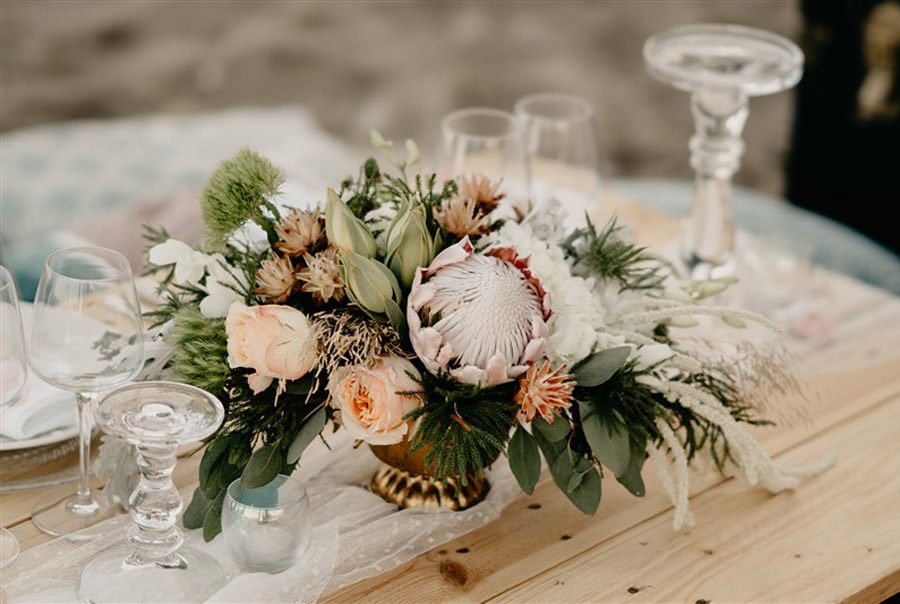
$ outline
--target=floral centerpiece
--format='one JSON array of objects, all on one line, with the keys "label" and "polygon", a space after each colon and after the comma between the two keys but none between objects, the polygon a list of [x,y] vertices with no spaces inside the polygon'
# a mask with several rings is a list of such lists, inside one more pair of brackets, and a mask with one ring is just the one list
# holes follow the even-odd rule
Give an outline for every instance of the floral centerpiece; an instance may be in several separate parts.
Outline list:
[{"label": "floral centerpiece", "polygon": [[[679,283],[666,263],[630,243],[617,223],[565,231],[563,209],[555,203],[529,212],[505,199],[502,184],[474,174],[441,183],[436,176],[410,173],[419,156],[411,141],[400,159],[392,154],[392,144],[375,133],[372,140],[387,153],[393,174],[370,158],[357,174],[326,192],[324,205],[284,212],[276,202],[283,173],[256,153],[244,149],[214,172],[200,198],[207,232],[201,249],[170,239],[164,230],[148,229],[148,264],[160,281],[161,305],[151,312],[172,352],[166,362],[174,378],[217,394],[227,406],[224,427],[207,442],[199,468],[200,482],[183,520],[188,527],[202,527],[208,540],[220,531],[220,512],[226,486],[238,477],[248,487],[260,486],[295,468],[306,446],[340,426],[388,464],[374,477],[371,489],[395,503],[456,509],[474,504],[487,492],[486,469],[503,457],[524,492],[531,493],[539,480],[543,457],[556,485],[583,513],[594,514],[601,500],[601,476],[610,474],[636,496],[644,495],[643,466],[649,458],[675,504],[675,527],[691,521],[688,509],[688,463],[704,452],[723,470],[730,464],[772,491],[795,487],[799,476],[779,469],[742,425],[760,423],[734,367],[681,342],[677,333],[701,315],[717,316],[736,328],[766,320],[743,311],[706,305],[701,299],[724,290],[729,280]],[[261,237],[247,236],[247,224],[256,224]]]}]

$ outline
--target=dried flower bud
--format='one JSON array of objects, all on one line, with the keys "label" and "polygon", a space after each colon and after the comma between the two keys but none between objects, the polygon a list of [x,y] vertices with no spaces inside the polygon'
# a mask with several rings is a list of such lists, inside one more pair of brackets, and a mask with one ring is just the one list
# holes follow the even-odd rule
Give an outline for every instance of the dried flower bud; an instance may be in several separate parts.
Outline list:
[{"label": "dried flower bud", "polygon": [[493,182],[487,177],[483,175],[474,175],[467,177],[461,177],[459,180],[459,197],[468,200],[473,200],[478,210],[485,215],[489,214],[495,209],[500,201],[505,197],[504,193],[499,192],[500,182]]},{"label": "dried flower bud", "polygon": [[325,235],[325,225],[318,208],[308,212],[294,208],[280,223],[274,227],[281,240],[274,244],[276,248],[285,253],[292,256],[300,256],[316,248],[323,242]]},{"label": "dried flower bud", "polygon": [[330,300],[341,301],[344,297],[344,285],[340,275],[340,261],[337,253],[332,247],[328,247],[314,256],[308,253],[303,256],[306,266],[297,272],[297,277],[302,283],[301,290],[312,295],[315,300],[321,304]]},{"label": "dried flower bud", "polygon": [[271,257],[263,260],[256,276],[258,288],[254,292],[267,300],[277,303],[281,303],[288,299],[297,280],[293,266],[288,256],[280,257],[273,253]]}]

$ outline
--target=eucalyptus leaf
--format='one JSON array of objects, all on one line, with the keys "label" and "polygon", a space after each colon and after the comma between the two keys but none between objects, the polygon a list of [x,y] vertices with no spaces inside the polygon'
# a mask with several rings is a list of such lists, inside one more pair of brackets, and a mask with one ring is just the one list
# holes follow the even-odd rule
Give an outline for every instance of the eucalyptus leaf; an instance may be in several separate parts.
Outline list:
[{"label": "eucalyptus leaf", "polygon": [[[556,484],[577,508],[586,514],[593,515],[597,510],[601,497],[601,481],[599,473],[588,460],[567,450],[560,454],[551,467],[551,473]],[[569,490],[570,485],[574,487]]]},{"label": "eucalyptus leaf", "polygon": [[630,355],[632,350],[630,346],[621,346],[600,351],[592,355],[573,369],[574,379],[579,387],[596,387],[610,379],[624,364]]},{"label": "eucalyptus leaf", "polygon": [[241,477],[241,486],[248,488],[257,488],[269,483],[276,477],[283,465],[283,457],[280,450],[276,447],[271,445],[266,445],[254,452],[245,468]]},{"label": "eucalyptus leaf", "polygon": [[[539,430],[535,429],[532,433],[533,438],[538,446],[548,465],[552,469],[554,463],[559,456],[566,453],[568,446],[567,441],[563,440],[552,442],[545,437]],[[531,425],[534,427],[534,423]]]},{"label": "eucalyptus leaf", "polygon": [[532,494],[540,476],[541,467],[539,451],[534,438],[527,432],[523,426],[519,425],[510,440],[508,447],[508,455],[510,468],[522,490],[528,494]]},{"label": "eucalyptus leaf", "polygon": [[215,496],[220,486],[220,481],[222,465],[227,463],[227,454],[231,444],[231,436],[223,436],[215,439],[206,447],[199,465],[199,482],[200,488],[208,499]]},{"label": "eucalyptus leaf", "polygon": [[586,404],[581,404],[582,427],[587,441],[594,455],[618,477],[624,475],[628,469],[631,453],[628,433],[624,426],[603,417],[596,413],[585,413]]},{"label": "eucalyptus leaf", "polygon": [[632,451],[631,458],[626,472],[621,475],[616,477],[617,481],[621,484],[633,495],[637,497],[643,497],[645,494],[645,486],[642,477],[641,472],[645,457],[645,452]]},{"label": "eucalyptus leaf", "polygon": [[580,473],[573,473],[570,478],[567,485],[566,492],[568,494],[570,494],[581,485],[584,476]]},{"label": "eucalyptus leaf", "polygon": [[212,503],[208,509],[203,521],[203,537],[205,542],[211,541],[222,531],[221,518],[225,494],[224,489]]},{"label": "eucalyptus leaf", "polygon": [[290,446],[287,453],[287,464],[293,464],[299,460],[303,452],[312,442],[324,428],[327,420],[327,413],[324,407],[316,412],[300,429]]},{"label": "eucalyptus leaf", "polygon": [[548,422],[542,417],[538,416],[532,422],[532,427],[537,430],[550,442],[557,442],[563,440],[570,433],[570,426],[568,422],[558,417],[552,424]]},{"label": "eucalyptus leaf", "polygon": [[199,486],[194,492],[193,496],[182,517],[184,526],[189,529],[197,529],[203,526],[206,514],[209,508],[213,503],[214,499],[209,499],[204,496]]}]

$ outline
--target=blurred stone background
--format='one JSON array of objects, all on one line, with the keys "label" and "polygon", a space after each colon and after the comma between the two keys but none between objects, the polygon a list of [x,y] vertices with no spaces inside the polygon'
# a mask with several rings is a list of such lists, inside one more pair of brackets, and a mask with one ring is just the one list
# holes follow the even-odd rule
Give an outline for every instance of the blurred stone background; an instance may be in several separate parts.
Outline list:
[{"label": "blurred stone background", "polygon": [[[163,112],[194,112],[227,107],[301,103],[309,107],[327,130],[358,148],[367,144],[369,129],[377,128],[392,138],[414,137],[426,150],[436,147],[440,117],[453,109],[475,105],[509,108],[523,94],[540,91],[562,91],[584,96],[598,108],[598,133],[606,176],[691,177],[686,147],[692,128],[687,96],[654,81],[645,73],[641,51],[644,40],[655,31],[693,22],[732,22],[768,29],[795,39],[802,23],[794,1],[757,1],[483,2],[314,2],[116,1],[28,2],[1,0],[0,5],[0,131],[63,120],[114,117]],[[791,124],[792,94],[753,99],[746,132],[747,152],[737,183],[774,194],[783,193],[783,171]]]}]

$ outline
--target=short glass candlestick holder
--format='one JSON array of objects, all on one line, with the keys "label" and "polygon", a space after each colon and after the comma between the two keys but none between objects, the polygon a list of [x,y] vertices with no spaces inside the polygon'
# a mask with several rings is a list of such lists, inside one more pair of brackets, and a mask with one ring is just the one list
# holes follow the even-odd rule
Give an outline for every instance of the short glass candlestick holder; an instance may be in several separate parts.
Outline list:
[{"label": "short glass candlestick holder", "polygon": [[127,534],[127,544],[107,550],[90,562],[81,574],[79,597],[84,602],[156,602],[203,601],[224,586],[228,577],[217,560],[202,552],[182,546],[184,537],[176,522],[183,508],[183,500],[172,480],[178,445],[201,440],[213,434],[225,418],[222,404],[212,395],[195,387],[169,382],[156,381],[136,383],[116,389],[96,405],[94,417],[99,428],[136,446],[141,479],[129,501],[134,522]]},{"label": "short glass candlestick holder", "polygon": [[256,488],[243,487],[238,478],[228,487],[222,511],[222,527],[225,541],[234,560],[244,569],[257,572],[277,573],[286,570],[295,564],[308,545],[310,528],[309,515],[310,502],[305,489],[299,482],[284,475],[279,475],[269,484]]}]

